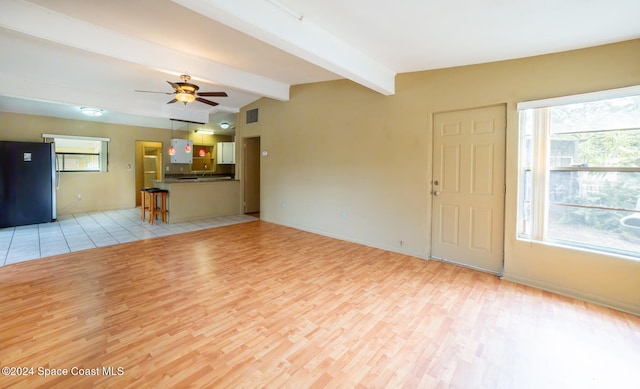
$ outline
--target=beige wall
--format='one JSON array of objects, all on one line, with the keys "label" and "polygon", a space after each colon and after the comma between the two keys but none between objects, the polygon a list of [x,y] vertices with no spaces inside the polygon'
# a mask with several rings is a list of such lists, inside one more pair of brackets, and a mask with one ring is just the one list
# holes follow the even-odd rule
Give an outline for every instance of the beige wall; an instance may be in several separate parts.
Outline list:
[{"label": "beige wall", "polygon": [[[507,126],[505,252],[505,278],[594,301],[640,314],[640,262],[626,259],[516,240],[517,143],[518,125],[516,106],[517,102],[622,87],[640,84],[640,39],[616,44],[518,60],[398,75],[396,79],[396,95],[386,97],[344,80],[292,87],[290,102],[262,99],[242,110],[237,128],[237,138],[261,136],[261,149],[269,151],[261,162],[261,217],[265,220],[428,259],[430,248],[432,137],[432,118],[434,113],[500,104],[507,105]],[[259,107],[259,123],[244,124],[245,110]],[[242,165],[237,165],[237,173],[242,178]]]},{"label": "beige wall", "polygon": [[[431,173],[432,115],[438,112],[507,103],[507,181],[505,235],[505,278],[576,296],[640,314],[640,262],[625,259],[516,240],[517,130],[516,102],[640,84],[640,39],[617,44],[539,57],[480,65],[397,75],[396,95],[386,97],[345,80],[292,87],[289,103],[263,99],[245,108],[239,116],[236,144],[244,137],[261,136],[261,149],[270,152],[261,162],[261,217],[266,220],[427,259],[430,251]],[[0,113],[0,140],[41,141],[41,133],[111,137],[109,173],[64,173],[58,199],[58,214],[130,207],[135,206],[135,140],[170,142],[170,130],[136,127],[5,113]],[[244,125],[245,109],[260,108],[259,123]],[[188,165],[170,165],[164,146],[164,163],[175,173],[188,171]],[[242,155],[238,155],[237,175],[242,178]],[[187,137],[183,132],[173,137]]]},{"label": "beige wall", "polygon": [[[109,171],[100,173],[93,172],[81,173],[76,172],[62,173],[60,187],[57,193],[57,215],[100,210],[131,208],[135,207],[136,194],[135,183],[135,141],[157,141],[167,145],[170,138],[170,130],[109,124],[9,113],[0,113],[0,140],[42,142],[42,133],[100,137],[110,138],[109,153]],[[167,165],[168,155],[164,155],[163,160]],[[171,167],[176,169],[179,164]],[[77,199],[80,194],[82,199]]]}]

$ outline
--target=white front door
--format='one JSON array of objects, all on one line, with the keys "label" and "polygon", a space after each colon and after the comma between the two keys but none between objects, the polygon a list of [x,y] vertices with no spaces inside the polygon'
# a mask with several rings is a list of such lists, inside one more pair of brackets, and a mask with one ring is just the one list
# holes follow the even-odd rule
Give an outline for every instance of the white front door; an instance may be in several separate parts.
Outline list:
[{"label": "white front door", "polygon": [[501,273],[503,266],[504,198],[505,194],[504,180],[506,116],[505,107],[501,105],[492,107],[442,113],[434,115],[433,173],[432,192],[432,234],[431,257],[453,262],[494,273]]}]

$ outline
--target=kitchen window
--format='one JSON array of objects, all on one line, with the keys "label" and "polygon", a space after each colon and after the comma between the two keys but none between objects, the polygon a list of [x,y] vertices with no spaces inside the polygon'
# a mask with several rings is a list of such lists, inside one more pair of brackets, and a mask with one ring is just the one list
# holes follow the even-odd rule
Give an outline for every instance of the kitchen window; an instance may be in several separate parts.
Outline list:
[{"label": "kitchen window", "polygon": [[518,105],[520,120],[518,223],[518,238],[526,239],[640,258],[640,86],[618,90],[523,103]]},{"label": "kitchen window", "polygon": [[108,138],[102,138],[75,136],[61,135],[43,134],[43,138],[54,139],[57,162],[57,169],[62,172],[106,172],[108,165]]}]

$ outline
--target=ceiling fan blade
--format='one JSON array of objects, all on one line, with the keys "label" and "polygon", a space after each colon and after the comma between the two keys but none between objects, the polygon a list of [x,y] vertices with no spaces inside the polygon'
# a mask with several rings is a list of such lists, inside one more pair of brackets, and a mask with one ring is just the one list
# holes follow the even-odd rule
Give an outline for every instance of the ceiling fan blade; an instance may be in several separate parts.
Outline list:
[{"label": "ceiling fan blade", "polygon": [[170,100],[172,101],[167,102],[167,104],[171,104],[177,102],[178,100],[174,98],[175,99]]},{"label": "ceiling fan blade", "polygon": [[181,86],[176,83],[175,83],[168,81],[167,81],[176,91],[177,92],[183,92]]},{"label": "ceiling fan blade", "polygon": [[219,105],[218,103],[208,100],[198,97],[197,96],[196,101],[198,101],[212,106],[216,106]]},{"label": "ceiling fan blade", "polygon": [[152,93],[163,94],[167,94],[171,95],[176,93],[164,92],[153,91],[139,90],[134,90],[134,92]]},{"label": "ceiling fan blade", "polygon": [[223,92],[198,92],[197,95],[200,96],[207,96],[224,97],[228,97],[227,93]]}]

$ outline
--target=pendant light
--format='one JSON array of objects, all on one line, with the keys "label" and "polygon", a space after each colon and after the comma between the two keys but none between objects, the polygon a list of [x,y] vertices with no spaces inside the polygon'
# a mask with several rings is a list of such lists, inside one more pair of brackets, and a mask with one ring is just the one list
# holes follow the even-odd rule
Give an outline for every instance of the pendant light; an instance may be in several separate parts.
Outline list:
[{"label": "pendant light", "polygon": [[[170,146],[168,149],[168,153],[170,156],[174,156],[176,154],[176,150],[175,149],[171,143],[170,141]],[[171,139],[173,139],[173,121],[172,119],[171,124],[172,124],[171,129]]]},{"label": "pendant light", "polygon": [[[191,146],[188,142],[188,138],[187,141],[185,148],[185,152],[188,154],[191,153]],[[187,134],[189,134],[189,124],[187,124]]]},{"label": "pendant light", "polygon": [[206,152],[203,145],[203,138],[202,131],[200,131],[201,139],[201,143],[202,145],[199,151],[199,156],[201,157],[205,157],[206,153]]}]

